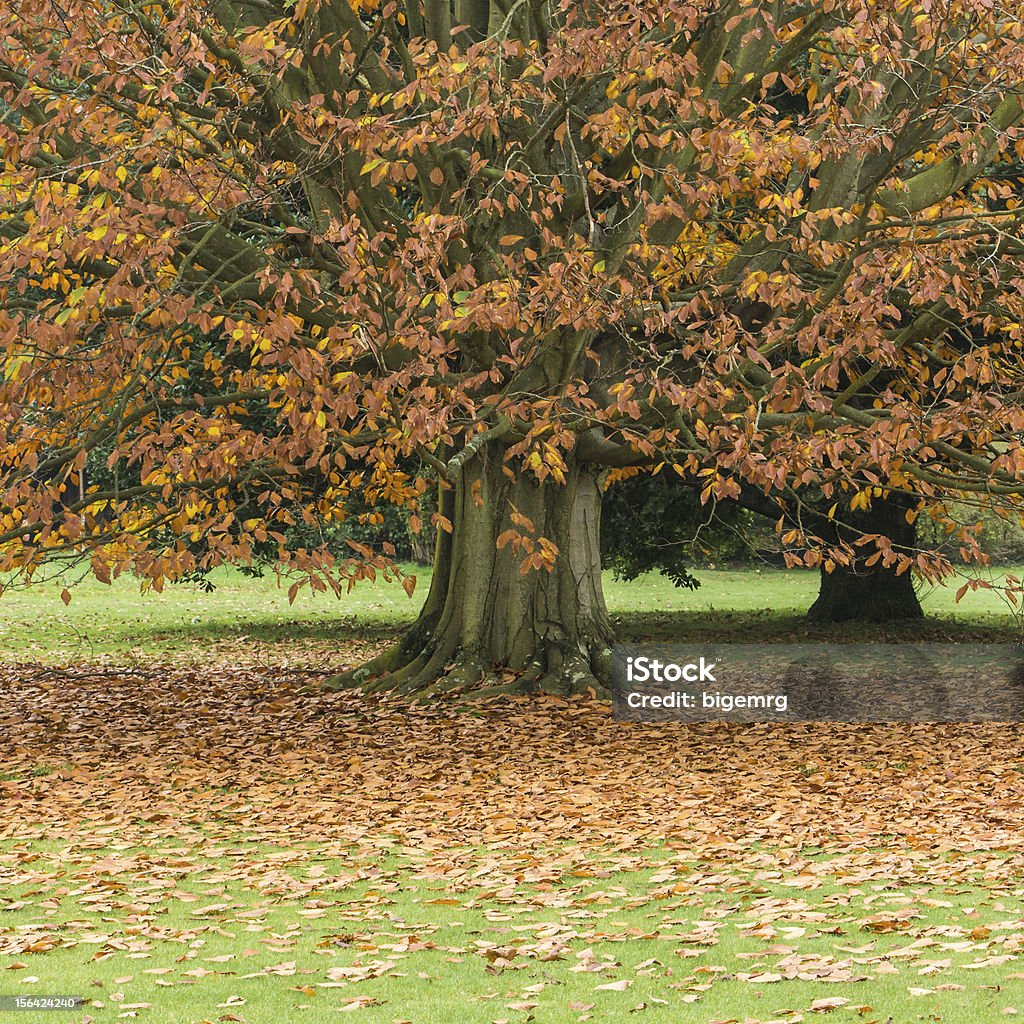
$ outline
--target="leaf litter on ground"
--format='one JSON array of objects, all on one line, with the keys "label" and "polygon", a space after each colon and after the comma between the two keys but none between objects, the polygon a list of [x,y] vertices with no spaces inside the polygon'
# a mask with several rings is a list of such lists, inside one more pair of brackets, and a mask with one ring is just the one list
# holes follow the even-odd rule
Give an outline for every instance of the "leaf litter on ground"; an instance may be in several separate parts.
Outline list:
[{"label": "leaf litter on ground", "polygon": [[145,665],[124,673],[92,665],[0,671],[0,968],[19,991],[40,991],[60,977],[82,977],[93,1019],[204,1020],[271,1021],[276,1012],[353,1013],[366,1020],[576,1020],[665,1015],[699,1003],[709,1020],[797,1020],[826,1014],[882,1023],[894,1007],[922,1004],[937,1020],[1000,1019],[1015,1007],[1001,995],[1021,979],[1024,768],[1014,727],[995,725],[628,725],[611,721],[607,705],[587,699],[500,699],[424,707],[351,693],[303,695],[304,673],[218,664],[206,670]]}]

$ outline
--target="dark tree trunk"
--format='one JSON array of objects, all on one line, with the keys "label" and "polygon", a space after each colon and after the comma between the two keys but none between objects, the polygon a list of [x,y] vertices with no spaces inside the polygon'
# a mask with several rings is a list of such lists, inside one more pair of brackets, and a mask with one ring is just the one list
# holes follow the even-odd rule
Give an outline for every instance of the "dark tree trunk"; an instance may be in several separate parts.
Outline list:
[{"label": "dark tree trunk", "polygon": [[[459,690],[507,668],[516,674],[515,681],[500,688],[565,694],[592,691],[605,694],[611,630],[601,586],[599,536],[601,493],[596,469],[570,464],[564,484],[537,481],[528,473],[519,473],[514,481],[506,474],[500,451],[484,449],[457,469],[453,486],[442,489],[438,511],[452,523],[452,532],[438,530],[432,584],[418,620],[401,642],[369,664],[328,681],[328,688],[357,684],[371,690],[396,690],[407,694]],[[541,536],[554,544],[558,553],[551,568],[522,569],[531,548],[539,552]],[[525,540],[518,546],[503,533],[516,530]],[[526,518],[532,527],[515,523],[514,514]]]},{"label": "dark tree trunk", "polygon": [[434,553],[436,545],[436,529],[424,527],[420,533],[409,532],[409,538],[412,560],[415,564],[423,566],[432,565],[434,561]]},{"label": "dark tree trunk", "polygon": [[888,537],[897,550],[909,554],[915,548],[916,528],[907,518],[908,503],[900,497],[874,498],[871,507],[848,516],[846,524],[833,528],[834,538],[852,545],[854,554],[852,564],[845,566],[836,565],[830,573],[822,569],[819,596],[808,612],[808,619],[819,622],[837,622],[857,619],[882,622],[923,618],[923,612],[914,587],[913,574],[908,571],[897,575],[894,566],[884,566],[879,558],[872,566],[865,563],[878,549],[872,544],[856,546],[852,543],[859,535],[876,534]]}]

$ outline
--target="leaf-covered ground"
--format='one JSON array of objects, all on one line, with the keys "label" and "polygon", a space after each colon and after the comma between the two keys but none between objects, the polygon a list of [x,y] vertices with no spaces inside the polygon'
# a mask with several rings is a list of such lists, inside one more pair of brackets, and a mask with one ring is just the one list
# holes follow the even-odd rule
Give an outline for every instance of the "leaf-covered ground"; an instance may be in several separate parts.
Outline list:
[{"label": "leaf-covered ground", "polygon": [[794,726],[628,725],[612,722],[606,705],[594,701],[504,700],[427,709],[344,694],[300,695],[308,673],[215,660],[202,667],[9,667],[0,673],[0,994],[83,995],[89,1004],[71,1014],[21,1015],[18,1019],[154,1022],[335,1020],[344,1011],[369,1024],[519,1021],[728,1021],[983,1022],[1024,1014],[1024,767],[1018,727],[991,725]]}]

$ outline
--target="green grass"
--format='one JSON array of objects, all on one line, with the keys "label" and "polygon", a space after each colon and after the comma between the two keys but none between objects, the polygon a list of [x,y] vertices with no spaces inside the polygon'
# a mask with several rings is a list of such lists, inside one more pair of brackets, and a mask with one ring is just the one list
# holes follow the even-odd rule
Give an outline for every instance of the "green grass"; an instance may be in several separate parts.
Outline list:
[{"label": "green grass", "polygon": [[1022,887],[991,879],[966,877],[946,860],[918,861],[905,879],[853,868],[851,857],[810,856],[780,873],[765,850],[760,864],[706,863],[664,848],[608,860],[566,849],[529,867],[500,865],[483,850],[450,850],[442,857],[395,849],[367,862],[346,851],[245,845],[204,849],[178,843],[140,850],[112,840],[107,848],[78,850],[49,843],[22,843],[0,856],[0,949],[6,948],[3,992],[82,994],[97,1023],[133,1017],[158,1024],[227,1019],[266,1024],[295,1020],[333,1020],[346,1009],[368,1024],[490,1024],[496,1020],[545,1022],[645,1020],[778,1020],[809,1012],[818,1000],[848,1000],[833,1011],[835,1021],[997,1021],[1007,1007],[1024,1010],[1018,991]]},{"label": "green grass", "polygon": [[112,656],[128,664],[137,657],[186,657],[205,658],[209,645],[286,644],[293,652],[307,642],[351,640],[364,633],[376,636],[412,619],[426,589],[422,583],[411,601],[400,586],[381,582],[364,584],[340,600],[304,590],[292,605],[287,599],[288,581],[280,583],[273,574],[255,580],[228,568],[213,573],[214,590],[207,592],[195,584],[167,585],[162,593],[140,593],[138,581],[123,576],[107,586],[89,578],[70,586],[71,600],[66,607],[60,597],[64,580],[27,588],[10,588],[0,598],[0,658],[58,663]]},{"label": "green grass", "polygon": [[[59,580],[28,589],[11,588],[0,597],[0,659],[59,663],[112,657],[125,664],[141,658],[208,658],[210,646],[252,652],[263,644],[274,657],[328,655],[339,643],[380,642],[412,620],[429,585],[429,569],[406,567],[419,578],[412,600],[395,583],[362,583],[341,598],[302,591],[293,605],[287,601],[287,583],[280,584],[272,574],[255,580],[227,568],[213,574],[214,590],[208,594],[193,584],[168,585],[163,592],[141,594],[136,580],[124,577],[107,586],[89,578],[71,587],[72,601],[66,608],[59,596],[65,583]],[[678,588],[656,573],[628,583],[605,573],[605,600],[624,638],[658,637],[767,640],[846,636],[848,629],[810,630],[800,619],[815,597],[818,579],[816,572],[769,569],[702,570],[697,592]],[[959,604],[953,600],[958,583],[922,589],[922,601],[931,621],[924,627],[929,640],[969,631],[972,638],[1015,638],[1021,630],[1002,598],[994,591],[969,592]],[[922,638],[921,625],[912,626],[908,635]]]}]

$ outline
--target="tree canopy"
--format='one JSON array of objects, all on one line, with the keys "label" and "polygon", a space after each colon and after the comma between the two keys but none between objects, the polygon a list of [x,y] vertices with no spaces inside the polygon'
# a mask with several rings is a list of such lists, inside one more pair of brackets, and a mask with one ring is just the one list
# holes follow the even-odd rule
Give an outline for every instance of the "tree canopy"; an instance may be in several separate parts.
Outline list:
[{"label": "tree canopy", "polygon": [[[850,557],[800,521],[807,497],[853,511],[891,493],[944,522],[953,497],[1015,510],[1021,491],[1023,256],[1018,182],[1024,51],[1021,4],[811,0],[807,3],[502,0],[205,0],[0,0],[0,359],[0,569],[30,568],[55,555],[88,556],[99,576],[130,569],[159,582],[223,560],[246,561],[263,542],[320,588],[384,567],[387,553],[359,549],[345,565],[315,546],[293,550],[283,540],[287,524],[344,514],[350,495],[415,509],[433,480],[440,481],[438,563],[415,640],[373,667],[415,687],[459,661],[451,686],[497,661],[560,688],[588,685],[610,637],[597,574],[601,474],[631,466],[698,479],[703,500],[729,500],[747,488],[788,509],[785,528],[813,566]],[[877,558],[926,573],[942,572],[941,558],[903,553],[877,535]],[[969,526],[957,525],[966,558],[975,551]]]}]

